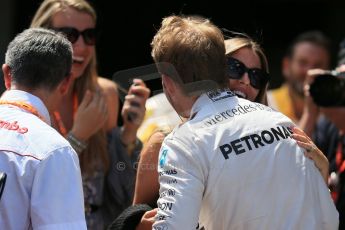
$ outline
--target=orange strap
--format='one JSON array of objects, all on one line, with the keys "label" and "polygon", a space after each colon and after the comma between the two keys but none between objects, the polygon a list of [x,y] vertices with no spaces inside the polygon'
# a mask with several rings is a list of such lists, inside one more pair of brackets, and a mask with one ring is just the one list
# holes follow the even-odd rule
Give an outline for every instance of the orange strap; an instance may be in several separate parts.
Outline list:
[{"label": "orange strap", "polygon": [[[65,137],[67,136],[67,130],[62,120],[60,113],[57,111],[53,112],[54,118],[58,127],[57,127],[60,133]],[[73,120],[78,108],[78,98],[75,92],[73,95]]]},{"label": "orange strap", "polygon": [[[341,132],[339,136],[339,139],[336,154],[336,161],[337,175],[339,175],[345,171],[345,161],[343,158],[343,145],[342,141],[344,137],[344,134]],[[332,199],[336,202],[338,199],[339,194],[337,189],[334,189],[331,193]]]},{"label": "orange strap", "polygon": [[21,101],[10,101],[0,100],[0,104],[7,105],[11,105],[22,109],[36,116],[42,120],[45,121],[44,117],[40,115],[37,109],[33,106],[25,102]]},{"label": "orange strap", "polygon": [[344,138],[344,134],[342,133],[340,133],[339,138],[336,154],[336,165],[338,173],[341,174],[345,169],[345,160],[343,158],[343,148],[342,139]]},{"label": "orange strap", "polygon": [[57,111],[56,111],[53,113],[56,124],[59,132],[65,137],[66,137],[67,131],[62,121],[60,113]]}]

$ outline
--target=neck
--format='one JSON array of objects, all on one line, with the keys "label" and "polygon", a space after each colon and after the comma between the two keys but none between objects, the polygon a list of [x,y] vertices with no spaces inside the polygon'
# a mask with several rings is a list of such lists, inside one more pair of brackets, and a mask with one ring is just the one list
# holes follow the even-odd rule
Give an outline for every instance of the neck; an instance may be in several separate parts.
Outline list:
[{"label": "neck", "polygon": [[11,90],[19,90],[24,91],[33,95],[41,99],[49,112],[51,112],[55,110],[56,100],[53,95],[53,94],[54,93],[49,90],[41,88],[35,89],[30,89],[26,87],[18,86],[13,86],[12,85]]},{"label": "neck", "polygon": [[71,82],[67,92],[65,95],[65,97],[70,98],[74,97],[73,96],[73,92],[75,81],[76,80],[71,80]]},{"label": "neck", "polygon": [[188,119],[191,115],[191,110],[194,104],[198,98],[199,97],[193,96],[195,97],[187,97],[187,95],[185,99],[183,104],[182,102],[181,105],[181,109],[180,116],[182,116],[184,118]]}]

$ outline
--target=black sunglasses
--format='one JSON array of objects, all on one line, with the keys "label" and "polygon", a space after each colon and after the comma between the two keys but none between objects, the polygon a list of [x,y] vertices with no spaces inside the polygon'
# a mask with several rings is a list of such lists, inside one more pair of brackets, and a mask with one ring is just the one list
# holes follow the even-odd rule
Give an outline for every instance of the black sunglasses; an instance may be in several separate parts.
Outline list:
[{"label": "black sunglasses", "polygon": [[81,34],[83,38],[85,43],[86,44],[91,46],[95,45],[96,41],[96,32],[95,28],[89,28],[82,31],[77,30],[76,28],[70,27],[61,27],[59,28],[51,28],[54,30],[63,33],[72,44],[74,44],[78,39]]},{"label": "black sunglasses", "polygon": [[231,57],[227,57],[227,73],[229,78],[234,79],[241,79],[245,72],[247,72],[250,80],[250,85],[255,88],[257,89],[261,89],[269,80],[269,76],[266,72],[259,68],[247,68],[242,62],[237,59]]}]

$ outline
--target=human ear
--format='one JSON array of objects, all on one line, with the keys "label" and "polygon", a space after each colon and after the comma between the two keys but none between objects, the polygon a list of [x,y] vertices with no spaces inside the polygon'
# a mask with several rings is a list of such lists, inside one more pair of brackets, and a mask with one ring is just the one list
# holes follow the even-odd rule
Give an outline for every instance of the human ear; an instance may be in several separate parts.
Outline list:
[{"label": "human ear", "polygon": [[72,79],[71,81],[72,77],[71,79],[71,73],[70,75],[65,77],[59,85],[58,88],[59,88],[59,92],[63,95],[65,95],[68,91],[68,90],[71,85]]},{"label": "human ear", "polygon": [[175,83],[170,77],[166,75],[162,75],[162,83],[163,89],[171,95],[175,93],[176,87]]},{"label": "human ear", "polygon": [[4,78],[5,86],[7,90],[11,88],[12,78],[11,74],[11,70],[9,66],[10,65],[4,64],[3,63],[2,68]]}]

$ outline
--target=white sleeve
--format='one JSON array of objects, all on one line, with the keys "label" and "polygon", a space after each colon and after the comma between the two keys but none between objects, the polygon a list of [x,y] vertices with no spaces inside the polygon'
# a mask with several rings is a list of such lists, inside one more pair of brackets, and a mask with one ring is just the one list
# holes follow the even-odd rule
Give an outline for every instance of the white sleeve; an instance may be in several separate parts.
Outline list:
[{"label": "white sleeve", "polygon": [[54,151],[45,159],[40,162],[38,167],[35,172],[31,197],[31,221],[33,229],[47,229],[51,230],[64,229],[86,229],[84,209],[84,201],[82,187],[81,176],[78,157],[71,147],[64,147]]},{"label": "white sleeve", "polygon": [[[173,230],[188,229],[195,230],[198,224],[199,214],[204,190],[205,176],[200,162],[197,157],[192,155],[190,151],[183,147],[182,144],[174,140],[174,142],[164,142],[160,151],[158,166],[160,189],[160,194],[157,203],[158,207],[158,211],[153,229],[166,229]],[[199,154],[198,152],[194,152],[194,154]]]},{"label": "white sleeve", "polygon": [[317,186],[315,190],[318,192],[320,204],[321,207],[320,210],[322,214],[322,222],[323,224],[322,229],[338,229],[339,223],[339,214],[332,199],[330,192],[324,181],[324,180],[319,171],[313,163],[313,168],[315,172],[314,174],[317,178]]}]

